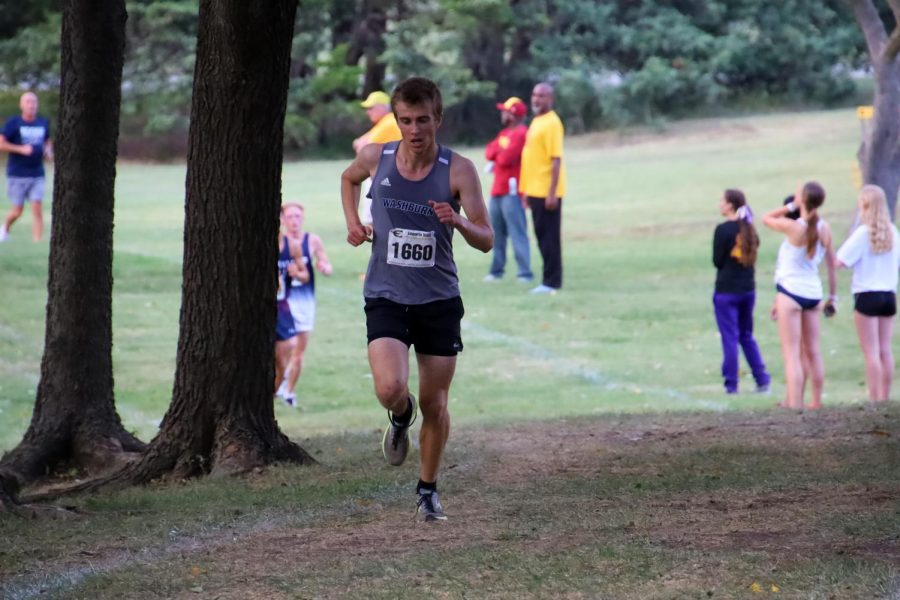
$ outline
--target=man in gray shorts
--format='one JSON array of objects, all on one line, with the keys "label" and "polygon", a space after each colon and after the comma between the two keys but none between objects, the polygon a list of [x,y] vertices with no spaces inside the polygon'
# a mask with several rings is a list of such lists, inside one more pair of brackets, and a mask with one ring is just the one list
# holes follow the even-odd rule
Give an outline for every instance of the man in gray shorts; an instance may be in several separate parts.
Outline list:
[{"label": "man in gray shorts", "polygon": [[25,92],[20,99],[21,115],[12,117],[7,120],[0,135],[0,150],[8,153],[7,170],[7,194],[13,206],[0,227],[0,242],[7,240],[10,227],[21,216],[26,199],[31,203],[32,215],[32,237],[35,242],[40,241],[43,230],[42,203],[45,187],[44,158],[52,159],[52,146],[49,121],[38,115],[38,98],[33,92]]},{"label": "man in gray shorts", "polygon": [[[471,161],[436,143],[436,132],[442,120],[442,100],[438,87],[427,79],[415,77],[402,82],[392,93],[391,105],[402,134],[401,141],[366,145],[341,176],[341,196],[351,246],[373,243],[364,288],[369,360],[378,401],[388,410],[389,422],[382,443],[384,456],[392,466],[402,465],[409,450],[409,432],[417,413],[416,400],[408,388],[410,345],[415,347],[419,378],[419,403],[423,417],[420,435],[420,462],[417,513],[424,521],[441,521],[447,518],[438,499],[436,482],[441,459],[449,433],[448,392],[455,370],[457,353],[463,348],[459,330],[463,309],[453,255],[452,236],[456,230],[467,244],[486,253],[492,249],[493,234],[476,169]],[[359,184],[371,176],[372,228],[362,225],[358,213]]]}]

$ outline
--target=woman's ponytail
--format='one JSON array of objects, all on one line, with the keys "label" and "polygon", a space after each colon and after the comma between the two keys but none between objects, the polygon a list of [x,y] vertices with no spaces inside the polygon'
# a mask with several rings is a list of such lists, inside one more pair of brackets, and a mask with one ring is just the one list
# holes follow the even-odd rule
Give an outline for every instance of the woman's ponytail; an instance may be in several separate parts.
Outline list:
[{"label": "woman's ponytail", "polygon": [[739,225],[739,231],[735,243],[735,250],[732,255],[738,263],[745,267],[751,267],[755,265],[759,243],[759,238],[753,223],[753,213],[746,201],[744,194],[740,190],[732,189],[726,189],[723,197],[735,210]]},{"label": "woman's ponytail", "polygon": [[819,183],[812,181],[805,184],[802,191],[802,201],[805,205],[808,214],[807,223],[806,240],[807,256],[811,259],[815,254],[817,245],[819,240],[818,229],[819,217],[816,210],[824,203],[825,197],[825,190]]}]

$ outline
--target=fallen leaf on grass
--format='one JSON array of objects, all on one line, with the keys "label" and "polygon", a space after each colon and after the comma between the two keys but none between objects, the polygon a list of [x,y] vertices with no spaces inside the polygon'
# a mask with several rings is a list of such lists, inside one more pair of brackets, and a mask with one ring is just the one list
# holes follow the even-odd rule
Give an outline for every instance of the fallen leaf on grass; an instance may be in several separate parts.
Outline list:
[{"label": "fallen leaf on grass", "polygon": [[762,587],[759,583],[755,582],[749,586],[749,590],[752,592],[756,593],[760,593],[764,592]]},{"label": "fallen leaf on grass", "polygon": [[869,431],[865,432],[866,433],[874,435],[886,437],[890,437],[890,432],[880,429],[875,428]]}]

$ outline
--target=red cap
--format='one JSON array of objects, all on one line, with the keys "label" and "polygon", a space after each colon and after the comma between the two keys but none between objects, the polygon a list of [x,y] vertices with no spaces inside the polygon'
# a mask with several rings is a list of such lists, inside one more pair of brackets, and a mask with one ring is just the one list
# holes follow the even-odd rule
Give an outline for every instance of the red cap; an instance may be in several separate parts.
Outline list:
[{"label": "red cap", "polygon": [[496,107],[500,110],[508,111],[516,117],[524,117],[527,113],[527,108],[524,102],[519,97],[511,97],[504,102],[496,104]]}]

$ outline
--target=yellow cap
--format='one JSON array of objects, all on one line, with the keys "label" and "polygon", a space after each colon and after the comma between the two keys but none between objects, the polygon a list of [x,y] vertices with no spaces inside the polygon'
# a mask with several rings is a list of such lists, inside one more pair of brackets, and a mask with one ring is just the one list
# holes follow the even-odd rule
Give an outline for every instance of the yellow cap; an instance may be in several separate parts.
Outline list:
[{"label": "yellow cap", "polygon": [[382,91],[375,91],[370,93],[366,99],[359,104],[364,108],[370,108],[377,105],[390,105],[390,96],[386,93]]}]

